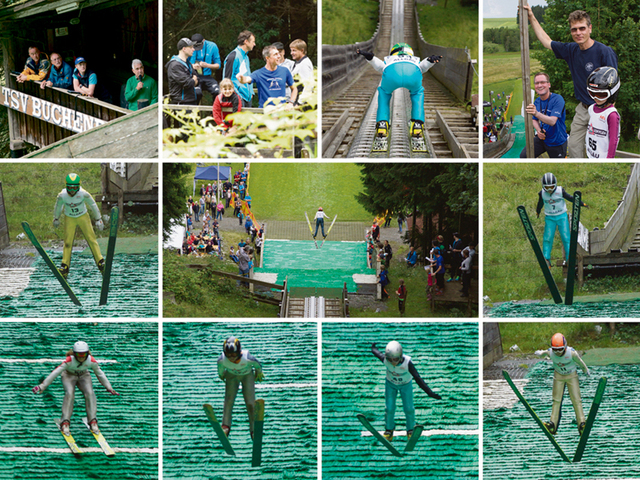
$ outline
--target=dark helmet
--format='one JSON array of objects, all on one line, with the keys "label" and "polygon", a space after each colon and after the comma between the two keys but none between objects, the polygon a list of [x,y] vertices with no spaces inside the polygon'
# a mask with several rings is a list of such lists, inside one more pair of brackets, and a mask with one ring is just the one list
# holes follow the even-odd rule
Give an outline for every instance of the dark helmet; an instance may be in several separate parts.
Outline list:
[{"label": "dark helmet", "polygon": [[554,192],[557,186],[557,181],[555,176],[551,173],[545,173],[542,179],[542,186],[545,191],[550,194]]},{"label": "dark helmet", "polygon": [[241,355],[241,346],[240,341],[234,336],[230,337],[224,342],[223,349],[225,356],[234,355]]},{"label": "dark helmet", "polygon": [[597,68],[588,76],[587,83],[587,90],[592,99],[606,100],[609,103],[614,103],[617,98],[617,93],[620,87],[620,80],[617,69],[607,66]]}]

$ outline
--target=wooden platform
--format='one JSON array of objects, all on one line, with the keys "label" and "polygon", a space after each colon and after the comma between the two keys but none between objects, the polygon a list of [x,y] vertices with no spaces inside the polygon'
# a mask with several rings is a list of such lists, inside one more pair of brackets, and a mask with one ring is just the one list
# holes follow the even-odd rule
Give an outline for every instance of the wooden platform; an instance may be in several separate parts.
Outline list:
[{"label": "wooden platform", "polygon": [[475,306],[477,313],[479,308],[479,292],[478,279],[472,279],[468,297],[462,297],[460,291],[462,288],[462,280],[458,281],[446,282],[443,295],[437,295],[433,294],[429,302],[432,310],[436,310],[437,304],[456,304],[455,307],[462,309],[466,309],[467,316],[471,317],[473,313],[473,307]]}]

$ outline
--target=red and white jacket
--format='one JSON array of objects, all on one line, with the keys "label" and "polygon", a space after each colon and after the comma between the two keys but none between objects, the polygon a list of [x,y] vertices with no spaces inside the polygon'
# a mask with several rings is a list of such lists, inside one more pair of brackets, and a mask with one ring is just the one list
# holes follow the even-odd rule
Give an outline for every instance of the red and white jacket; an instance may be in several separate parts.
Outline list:
[{"label": "red and white jacket", "polygon": [[39,385],[40,390],[44,390],[60,375],[64,372],[74,375],[81,375],[88,374],[89,369],[93,370],[94,373],[102,385],[109,391],[114,390],[106,376],[93,356],[89,355],[87,359],[84,362],[80,363],[74,356],[70,355]]}]

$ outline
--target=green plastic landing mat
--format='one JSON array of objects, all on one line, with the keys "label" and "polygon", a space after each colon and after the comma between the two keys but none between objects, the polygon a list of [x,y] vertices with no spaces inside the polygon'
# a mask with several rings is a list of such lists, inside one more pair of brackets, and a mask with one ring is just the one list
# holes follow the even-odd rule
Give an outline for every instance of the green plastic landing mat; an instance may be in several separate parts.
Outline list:
[{"label": "green plastic landing mat", "polygon": [[[159,448],[158,443],[158,322],[92,322],[77,323],[65,322],[0,322],[0,399],[3,405],[2,434],[0,438],[0,480],[26,479],[51,480],[115,479],[122,480],[158,479]],[[101,432],[116,454],[112,459],[107,457],[81,419],[86,416],[84,395],[76,388],[74,413],[71,418],[70,430],[78,446],[84,453],[77,458],[73,455],[54,421],[60,418],[64,392],[60,376],[41,394],[35,395],[31,391],[64,360],[67,352],[77,340],[87,341],[92,353],[119,396],[110,395],[91,372],[93,388],[97,398],[97,417]]]},{"label": "green plastic landing mat", "polygon": [[[68,282],[82,304],[81,308],[72,304],[67,295],[42,259],[38,258],[32,265],[33,270],[27,287],[16,297],[0,297],[0,317],[44,317],[48,318],[105,317],[158,317],[158,255],[150,254],[131,255],[123,254],[114,257],[110,282],[109,302],[105,305],[99,306],[102,278],[92,256],[87,257],[73,252]],[[62,252],[48,252],[54,263],[59,264],[62,257]]]},{"label": "green plastic landing mat", "polygon": [[356,285],[352,278],[353,274],[366,274],[375,275],[375,270],[367,268],[366,257],[366,244],[362,242],[340,242],[327,240],[322,248],[316,249],[313,241],[303,241],[271,240],[267,239],[263,252],[264,258],[262,268],[256,268],[255,272],[266,273],[278,273],[276,284],[282,284],[286,275],[290,287],[325,287],[342,288],[345,281],[349,291],[355,291]]},{"label": "green plastic landing mat", "polygon": [[[479,338],[478,323],[378,323],[331,323],[322,323],[322,378],[323,384],[322,411],[322,476],[323,480],[388,479],[452,479],[478,478],[479,418],[478,346]],[[431,389],[442,396],[442,400],[432,399],[413,382],[413,399],[417,424],[423,424],[425,430],[443,430],[441,434],[421,437],[412,452],[400,458],[394,456],[377,440],[370,436],[358,419],[357,414],[362,413],[378,431],[385,430],[385,366],[371,352],[371,345],[374,341],[381,352],[390,340],[400,341],[405,355],[410,355],[418,372]],[[399,395],[395,412],[396,430],[406,430],[406,418]],[[407,445],[406,437],[396,436],[392,444],[401,453]],[[470,434],[447,433],[458,430],[469,430]]]},{"label": "green plastic landing mat", "polygon": [[[317,371],[317,324],[308,322],[300,323],[202,323],[198,322],[180,323],[163,322],[163,439],[164,445],[163,472],[164,480],[184,479],[195,480],[284,479],[317,480],[317,404],[318,400]],[[249,431],[249,422],[242,391],[238,392],[234,406],[229,440],[236,455],[231,457],[224,450],[203,410],[203,403],[211,404],[218,419],[222,422],[225,384],[218,378],[217,363],[224,341],[230,336],[236,336],[240,341],[243,349],[247,350],[261,362],[265,379],[255,385],[255,397],[264,399],[263,441],[260,466],[252,468],[253,446]]]},{"label": "green plastic landing mat", "polygon": [[502,318],[510,317],[549,318],[640,318],[640,301],[635,293],[630,301],[612,301],[603,296],[601,301],[593,302],[582,302],[579,297],[575,297],[573,305],[550,305],[545,302],[527,303],[516,303],[510,302],[504,303],[492,309],[484,316]]},{"label": "green plastic landing mat", "polygon": [[[521,480],[542,479],[546,480],[569,479],[627,479],[640,478],[640,438],[637,427],[640,416],[640,382],[640,365],[591,366],[589,378],[578,371],[583,408],[586,416],[596,393],[600,377],[607,377],[606,396],[601,404],[581,461],[576,463],[565,463],[543,437],[536,441],[537,430],[528,413],[515,402],[512,406],[483,411],[483,479],[506,479]],[[547,362],[539,362],[528,372],[524,395],[544,422],[551,414],[553,373],[552,366]],[[574,411],[569,396],[565,393],[562,409],[562,418],[555,438],[564,451],[574,453],[579,442],[579,435]],[[506,387],[495,394],[513,397],[511,390]]]}]

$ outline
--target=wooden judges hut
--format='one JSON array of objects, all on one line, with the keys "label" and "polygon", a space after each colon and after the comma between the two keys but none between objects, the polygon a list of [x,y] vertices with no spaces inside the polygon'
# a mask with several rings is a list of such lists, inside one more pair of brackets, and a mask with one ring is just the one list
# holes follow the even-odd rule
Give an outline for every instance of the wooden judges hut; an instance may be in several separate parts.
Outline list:
[{"label": "wooden judges hut", "polygon": [[[0,94],[0,107],[7,108],[11,157],[24,156],[24,142],[41,148],[28,156],[45,157],[154,158],[158,156],[158,139],[157,104],[133,112],[127,109],[124,94],[126,82],[132,76],[131,61],[136,58],[144,62],[145,74],[158,81],[158,0],[0,0],[0,42],[2,46],[4,81]],[[17,75],[23,70],[29,49],[33,45],[48,55],[56,51],[73,69],[75,58],[84,57],[89,68],[96,73],[99,83],[106,87],[111,95],[113,104],[76,94],[66,89],[50,88],[40,89],[40,82],[16,82]]]}]

